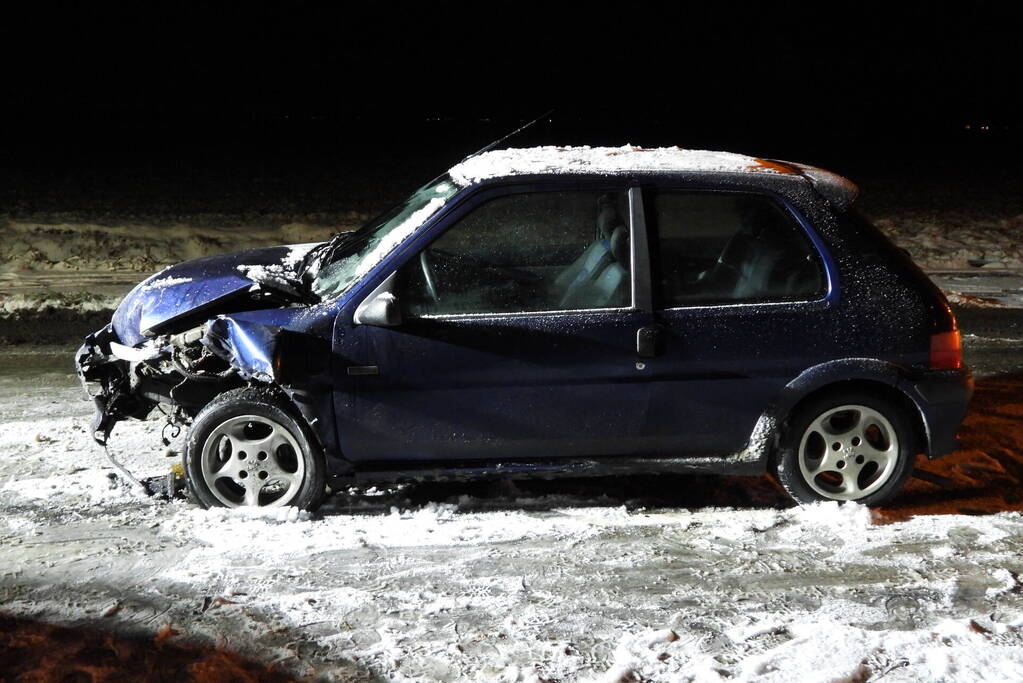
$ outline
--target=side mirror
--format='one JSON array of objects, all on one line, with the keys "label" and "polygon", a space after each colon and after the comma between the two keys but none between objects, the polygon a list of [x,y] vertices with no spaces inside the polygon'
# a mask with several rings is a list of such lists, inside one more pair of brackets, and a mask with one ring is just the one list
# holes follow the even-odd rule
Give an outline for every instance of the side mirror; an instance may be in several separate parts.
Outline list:
[{"label": "side mirror", "polygon": [[354,315],[354,324],[359,325],[369,325],[385,327],[393,327],[402,324],[402,318],[399,304],[396,296],[392,293],[391,288],[395,275],[391,275],[358,306]]}]

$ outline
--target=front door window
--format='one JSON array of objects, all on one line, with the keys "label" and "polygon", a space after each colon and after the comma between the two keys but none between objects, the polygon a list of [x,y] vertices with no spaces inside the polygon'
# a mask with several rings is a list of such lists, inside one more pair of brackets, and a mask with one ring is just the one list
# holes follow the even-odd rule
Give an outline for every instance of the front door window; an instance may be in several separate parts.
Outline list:
[{"label": "front door window", "polygon": [[547,191],[505,195],[489,200],[458,221],[416,257],[409,260],[399,271],[397,294],[407,316],[414,317],[473,314],[498,314],[587,309],[623,308],[631,305],[631,260],[626,193],[619,191]]}]

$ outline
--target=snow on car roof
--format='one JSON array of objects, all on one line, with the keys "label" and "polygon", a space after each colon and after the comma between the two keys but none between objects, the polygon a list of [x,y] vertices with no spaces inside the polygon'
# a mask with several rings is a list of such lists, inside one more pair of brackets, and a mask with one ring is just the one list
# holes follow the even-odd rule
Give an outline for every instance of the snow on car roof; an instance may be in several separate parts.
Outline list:
[{"label": "snow on car roof", "polygon": [[729,152],[684,149],[679,147],[647,148],[626,145],[621,147],[572,147],[550,146],[527,148],[514,148],[485,152],[466,159],[450,169],[449,174],[456,183],[465,186],[488,179],[517,175],[591,173],[610,174],[644,171],[661,171],[750,172],[797,175],[798,171],[785,164]]}]

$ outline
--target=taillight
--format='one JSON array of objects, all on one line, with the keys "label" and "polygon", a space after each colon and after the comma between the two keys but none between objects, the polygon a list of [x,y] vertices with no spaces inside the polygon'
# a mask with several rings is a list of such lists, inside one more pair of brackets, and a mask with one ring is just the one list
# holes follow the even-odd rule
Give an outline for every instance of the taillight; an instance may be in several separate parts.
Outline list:
[{"label": "taillight", "polygon": [[951,370],[960,368],[962,364],[962,353],[960,333],[957,328],[951,331],[932,334],[930,340],[930,347],[929,366],[933,369]]}]

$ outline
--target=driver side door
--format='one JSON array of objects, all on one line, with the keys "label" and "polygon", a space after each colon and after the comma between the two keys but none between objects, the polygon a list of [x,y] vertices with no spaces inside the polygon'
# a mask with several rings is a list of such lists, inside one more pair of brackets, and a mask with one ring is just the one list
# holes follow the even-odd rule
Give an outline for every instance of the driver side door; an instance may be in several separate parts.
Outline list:
[{"label": "driver side door", "polygon": [[346,457],[354,461],[412,460],[416,461],[530,459],[629,454],[646,406],[647,390],[637,367],[636,332],[650,317],[633,305],[631,230],[628,195],[622,186],[572,189],[508,188],[483,193],[435,231],[427,247],[408,255],[395,273],[391,287],[402,314],[399,325],[357,325],[350,333],[360,362],[376,372],[352,378],[357,387],[348,419],[341,419],[340,436]]}]

